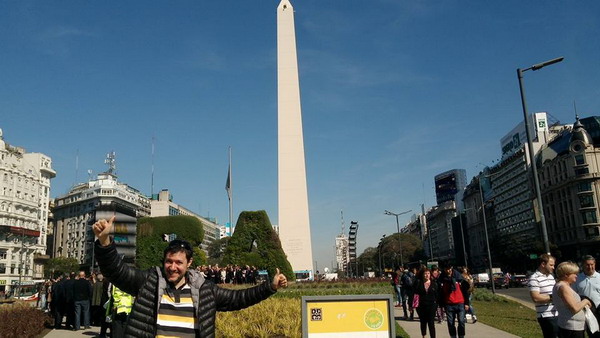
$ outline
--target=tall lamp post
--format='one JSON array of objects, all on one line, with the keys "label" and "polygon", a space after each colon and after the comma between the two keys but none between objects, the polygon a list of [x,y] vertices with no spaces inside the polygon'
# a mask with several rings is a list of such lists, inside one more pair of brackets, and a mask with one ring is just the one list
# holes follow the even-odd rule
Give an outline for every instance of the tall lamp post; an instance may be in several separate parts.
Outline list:
[{"label": "tall lamp post", "polygon": [[563,61],[564,57],[561,57],[536,64],[528,68],[523,69],[519,68],[517,70],[521,99],[524,117],[524,121],[526,132],[528,147],[528,155],[527,155],[531,165],[534,185],[540,218],[543,240],[546,253],[550,254],[546,223],[541,195],[540,185],[535,161],[534,160],[534,152],[531,134],[529,127],[529,120],[523,84],[523,72],[530,70],[535,71],[547,66]]},{"label": "tall lamp post", "polygon": [[463,225],[462,217],[463,213],[463,211],[469,210],[470,209],[466,209],[458,213],[461,231],[461,235],[463,251],[464,259],[464,266],[468,268],[467,251],[466,253],[465,241]]},{"label": "tall lamp post", "polygon": [[381,238],[378,246],[379,260],[379,264],[380,276],[383,276],[382,260],[381,251],[383,244],[384,238],[385,240],[386,235],[384,234],[382,238]]},{"label": "tall lamp post", "polygon": [[403,258],[401,241],[399,223],[398,217],[401,215],[411,212],[412,212],[412,209],[400,213],[396,213],[386,210],[383,212],[387,215],[390,215],[395,216],[397,225],[397,230],[399,246],[400,256],[400,265],[403,266]]},{"label": "tall lamp post", "polygon": [[479,178],[479,190],[481,202],[482,215],[483,219],[484,227],[484,232],[486,243],[488,259],[490,279],[492,292],[495,294],[495,286],[492,268],[492,264],[490,247],[487,227],[487,223],[485,209],[485,204],[482,191],[482,187],[481,183],[482,177],[485,177],[485,175],[481,175]]}]

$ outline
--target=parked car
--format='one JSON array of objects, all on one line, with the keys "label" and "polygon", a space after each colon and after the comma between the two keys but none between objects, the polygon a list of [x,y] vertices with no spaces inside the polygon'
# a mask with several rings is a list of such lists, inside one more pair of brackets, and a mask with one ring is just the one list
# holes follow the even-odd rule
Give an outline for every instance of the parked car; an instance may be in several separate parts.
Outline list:
[{"label": "parked car", "polygon": [[476,287],[485,287],[489,286],[489,275],[486,273],[481,273],[474,275],[474,283]]},{"label": "parked car", "polygon": [[[509,288],[509,280],[505,275],[504,273],[500,272],[498,273],[494,273],[493,276],[494,284],[495,288]],[[489,287],[491,288],[491,284]]]},{"label": "parked car", "polygon": [[510,281],[510,287],[526,287],[528,284],[528,279],[526,275],[522,275],[518,274],[520,275],[513,275],[511,280]]}]

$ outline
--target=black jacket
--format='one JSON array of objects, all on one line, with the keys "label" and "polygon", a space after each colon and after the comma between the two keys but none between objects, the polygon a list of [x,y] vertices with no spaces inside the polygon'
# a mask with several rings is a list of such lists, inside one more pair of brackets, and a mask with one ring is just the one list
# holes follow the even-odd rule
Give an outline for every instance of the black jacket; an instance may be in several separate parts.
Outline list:
[{"label": "black jacket", "polygon": [[73,283],[73,300],[76,301],[80,301],[89,300],[91,299],[92,291],[92,286],[90,282],[84,278],[76,279]]},{"label": "black jacket", "polygon": [[431,280],[429,288],[425,291],[425,286],[423,281],[417,279],[415,287],[415,294],[419,296],[419,308],[437,308],[440,295],[439,292],[439,287],[437,281]]},{"label": "black jacket", "polygon": [[[126,336],[139,337],[155,337],[159,300],[165,292],[167,282],[163,275],[161,268],[157,267],[144,271],[138,270],[125,265],[118,254],[114,243],[104,248],[96,240],[95,251],[98,264],[104,276],[120,289],[136,297],[132,310],[129,316],[126,332]],[[230,311],[239,310],[255,304],[267,298],[276,292],[268,281],[255,287],[241,290],[231,290],[218,287],[212,282],[204,279],[203,275],[194,270],[188,270],[187,280],[192,290],[192,298],[196,315],[198,320],[200,337],[215,337],[215,320],[217,311]]]}]

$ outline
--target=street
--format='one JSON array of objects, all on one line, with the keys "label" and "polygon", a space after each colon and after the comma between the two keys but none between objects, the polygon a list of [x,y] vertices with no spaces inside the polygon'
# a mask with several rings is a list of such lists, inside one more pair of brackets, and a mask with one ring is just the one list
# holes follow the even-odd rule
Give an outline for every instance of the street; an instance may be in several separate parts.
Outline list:
[{"label": "street", "polygon": [[529,287],[520,287],[518,288],[496,289],[496,293],[500,295],[505,295],[514,300],[533,308],[535,307],[530,297],[529,292]]}]

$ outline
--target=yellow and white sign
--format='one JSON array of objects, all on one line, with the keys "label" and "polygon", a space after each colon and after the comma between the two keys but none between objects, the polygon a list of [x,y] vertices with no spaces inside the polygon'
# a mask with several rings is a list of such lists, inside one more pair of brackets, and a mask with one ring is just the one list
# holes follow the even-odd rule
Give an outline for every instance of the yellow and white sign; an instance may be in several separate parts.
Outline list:
[{"label": "yellow and white sign", "polygon": [[335,296],[313,297],[303,297],[303,336],[311,338],[328,337],[375,337],[382,338],[393,337],[395,325],[393,319],[390,314],[392,301],[390,295],[361,295],[359,296]]}]

